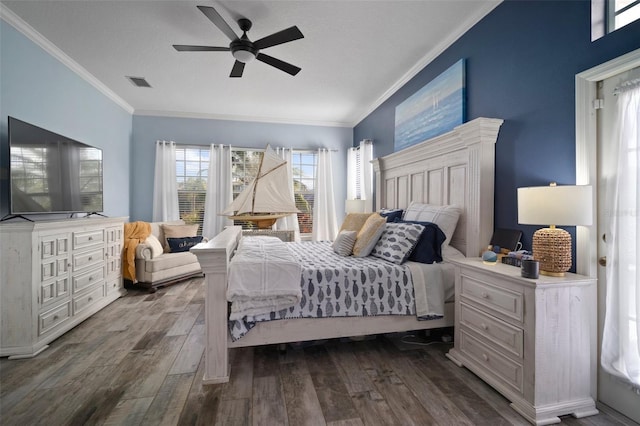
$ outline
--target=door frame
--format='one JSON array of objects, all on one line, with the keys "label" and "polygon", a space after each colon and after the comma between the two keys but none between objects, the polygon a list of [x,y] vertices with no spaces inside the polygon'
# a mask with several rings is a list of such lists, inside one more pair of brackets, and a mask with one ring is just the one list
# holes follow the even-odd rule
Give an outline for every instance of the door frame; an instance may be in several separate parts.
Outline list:
[{"label": "door frame", "polygon": [[[597,180],[597,116],[594,102],[597,98],[597,82],[640,66],[640,48],[624,55],[582,72],[575,76],[575,97],[576,151],[576,185],[591,185],[594,189],[592,205],[593,217],[597,218],[598,207]],[[597,252],[598,248],[597,220],[594,220],[594,225],[587,227],[576,227],[576,272],[585,275],[596,278],[598,274]],[[592,396],[597,402],[597,382],[600,347],[598,339],[598,315],[592,317],[592,346],[595,350],[591,350],[592,376]],[[598,307],[597,294],[597,289],[594,288],[592,305],[596,312]]]}]

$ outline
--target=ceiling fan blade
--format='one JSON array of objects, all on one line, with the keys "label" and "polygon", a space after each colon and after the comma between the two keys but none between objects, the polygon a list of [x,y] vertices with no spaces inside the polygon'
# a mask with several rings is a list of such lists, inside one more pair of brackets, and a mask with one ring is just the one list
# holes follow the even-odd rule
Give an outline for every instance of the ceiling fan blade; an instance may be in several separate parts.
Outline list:
[{"label": "ceiling fan blade", "polygon": [[173,45],[174,48],[178,51],[230,51],[230,47],[220,47],[206,46],[184,45]]},{"label": "ceiling fan blade", "polygon": [[272,66],[281,70],[293,76],[294,76],[302,69],[300,68],[285,62],[278,59],[262,53],[258,53],[256,59],[261,61]]},{"label": "ceiling fan blade", "polygon": [[239,38],[234,31],[221,16],[213,7],[207,6],[197,6],[199,10],[200,10],[232,41],[233,41]]},{"label": "ceiling fan blade", "polygon": [[303,34],[300,31],[297,26],[294,26],[275,33],[253,42],[254,46],[258,49],[262,49],[270,47],[288,42],[299,39],[304,38]]},{"label": "ceiling fan blade", "polygon": [[231,72],[230,77],[242,77],[244,68],[246,64],[237,60],[236,60],[233,67]]}]

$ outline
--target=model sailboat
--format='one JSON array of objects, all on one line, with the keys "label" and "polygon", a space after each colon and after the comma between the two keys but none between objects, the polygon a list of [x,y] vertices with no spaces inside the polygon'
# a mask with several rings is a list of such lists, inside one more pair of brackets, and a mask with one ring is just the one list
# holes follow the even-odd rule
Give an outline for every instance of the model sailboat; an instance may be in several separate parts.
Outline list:
[{"label": "model sailboat", "polygon": [[258,169],[257,176],[233,201],[222,213],[234,220],[255,222],[260,229],[270,228],[277,219],[299,212],[296,206],[290,188],[290,177],[287,172],[286,161],[278,156],[271,147],[267,145]]}]

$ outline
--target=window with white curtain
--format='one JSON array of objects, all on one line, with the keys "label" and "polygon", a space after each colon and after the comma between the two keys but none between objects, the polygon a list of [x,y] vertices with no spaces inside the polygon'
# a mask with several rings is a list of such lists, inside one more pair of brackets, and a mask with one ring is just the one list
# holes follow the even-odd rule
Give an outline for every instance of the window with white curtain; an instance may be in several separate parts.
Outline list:
[{"label": "window with white curtain", "polygon": [[205,199],[207,187],[209,160],[210,151],[208,147],[176,146],[176,173],[180,219],[184,220],[188,224],[199,224],[198,235],[201,235],[204,216]]},{"label": "window with white curtain", "polygon": [[[176,174],[177,178],[180,218],[187,223],[196,223],[200,225],[198,232],[202,232],[202,225],[204,218],[205,198],[208,174],[209,156],[209,147],[194,147],[185,145],[176,147]],[[311,234],[313,227],[313,215],[316,162],[317,155],[314,151],[292,150],[292,168],[294,188],[294,197],[299,210],[298,219],[301,234]],[[233,148],[231,153],[232,159],[232,190],[234,199],[255,178],[264,150]],[[255,226],[250,222],[235,221],[234,224],[249,228]]]}]

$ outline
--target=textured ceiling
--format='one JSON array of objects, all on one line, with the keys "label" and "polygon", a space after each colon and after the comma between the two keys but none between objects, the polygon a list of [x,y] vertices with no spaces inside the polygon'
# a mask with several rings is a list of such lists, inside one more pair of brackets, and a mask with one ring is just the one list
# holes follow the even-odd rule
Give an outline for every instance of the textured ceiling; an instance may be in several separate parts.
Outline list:
[{"label": "textured ceiling", "polygon": [[[18,25],[33,38],[44,37],[44,45],[54,45],[49,50],[59,51],[91,81],[136,114],[164,115],[347,126],[354,126],[393,92],[496,6],[501,0],[325,1],[107,1],[103,0],[45,1],[28,0],[24,1],[2,1],[3,19]],[[264,53],[301,67],[302,71],[294,77],[258,61],[247,63],[242,79],[229,78],[234,59],[229,52],[177,52],[171,44],[228,46],[230,40],[197,9],[197,5],[214,6],[239,35],[236,20],[243,16],[253,21],[253,27],[248,34],[253,41],[296,24],[304,35],[303,39],[265,49]],[[136,88],[125,76],[145,77],[153,88]]]}]

